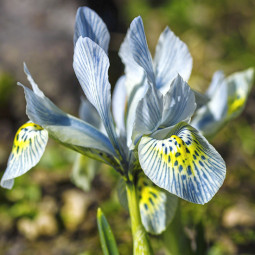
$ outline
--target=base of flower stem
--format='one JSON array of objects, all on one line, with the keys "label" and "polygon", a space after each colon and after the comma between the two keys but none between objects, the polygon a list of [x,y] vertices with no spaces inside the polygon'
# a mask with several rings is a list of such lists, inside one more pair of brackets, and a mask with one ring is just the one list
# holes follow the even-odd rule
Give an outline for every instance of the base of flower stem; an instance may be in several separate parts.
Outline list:
[{"label": "base of flower stem", "polygon": [[147,233],[144,228],[142,223],[140,213],[136,191],[134,184],[131,182],[126,182],[126,187],[129,209],[131,221],[132,234],[133,238],[133,254],[136,255],[149,255],[153,254],[149,239]]}]

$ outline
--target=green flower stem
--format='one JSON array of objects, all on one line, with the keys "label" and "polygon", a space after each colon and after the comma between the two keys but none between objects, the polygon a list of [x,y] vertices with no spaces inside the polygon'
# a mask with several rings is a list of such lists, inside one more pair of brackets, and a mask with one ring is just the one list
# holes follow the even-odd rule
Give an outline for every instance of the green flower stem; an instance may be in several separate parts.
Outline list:
[{"label": "green flower stem", "polygon": [[126,182],[126,187],[129,209],[131,221],[131,225],[133,238],[133,255],[148,255],[153,254],[151,246],[148,238],[147,233],[144,228],[141,221],[140,210],[139,211],[138,201],[134,184],[131,182]]}]

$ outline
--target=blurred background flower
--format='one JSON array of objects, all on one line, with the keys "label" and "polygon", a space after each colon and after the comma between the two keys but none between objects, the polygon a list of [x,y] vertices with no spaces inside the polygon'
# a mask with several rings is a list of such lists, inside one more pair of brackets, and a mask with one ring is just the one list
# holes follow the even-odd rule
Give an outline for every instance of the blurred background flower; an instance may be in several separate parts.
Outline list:
[{"label": "blurred background flower", "polygon": [[[82,92],[72,68],[74,23],[76,11],[79,6],[86,5],[95,10],[108,26],[111,33],[111,40],[109,50],[110,65],[109,76],[112,88],[124,69],[118,56],[118,50],[132,19],[138,15],[142,16],[150,49],[153,53],[160,33],[168,25],[188,46],[193,58],[193,69],[189,83],[192,87],[204,93],[214,72],[219,69],[223,70],[227,76],[234,72],[254,66],[255,60],[255,3],[251,0],[240,1],[236,0],[196,1],[182,0],[116,0],[80,1],[54,0],[35,1],[1,0],[0,5],[0,160],[1,171],[5,169],[15,132],[27,119],[25,112],[25,102],[23,90],[15,85],[17,80],[26,84],[26,77],[23,73],[23,60],[27,63],[41,89],[63,110],[77,116]],[[25,254],[79,254],[85,250],[87,254],[100,254],[100,248],[96,224],[96,211],[99,203],[109,221],[117,240],[121,254],[130,254],[132,240],[129,232],[127,211],[120,206],[116,194],[117,174],[102,164],[93,181],[90,191],[83,193],[71,183],[70,178],[72,167],[76,154],[56,144],[51,140],[40,164],[27,175],[17,178],[15,189],[8,191],[0,189],[0,254],[20,255]],[[211,141],[226,162],[228,173],[224,185],[211,202],[204,206],[194,205],[181,200],[182,212],[181,217],[188,236],[192,240],[199,236],[198,226],[203,223],[208,254],[252,254],[255,248],[255,89],[253,87],[243,114],[236,120],[225,126]],[[160,249],[161,243],[155,238],[152,245]],[[158,254],[165,254],[162,249]],[[83,213],[77,214],[77,209]]]}]

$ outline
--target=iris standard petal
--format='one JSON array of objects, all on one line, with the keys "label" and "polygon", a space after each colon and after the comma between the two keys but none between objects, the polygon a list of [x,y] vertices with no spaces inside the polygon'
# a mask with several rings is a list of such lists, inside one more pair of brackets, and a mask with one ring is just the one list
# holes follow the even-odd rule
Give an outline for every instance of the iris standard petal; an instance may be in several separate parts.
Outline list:
[{"label": "iris standard petal", "polygon": [[216,133],[225,121],[225,119],[227,111],[227,102],[228,98],[227,91],[227,84],[225,80],[218,79],[219,84],[214,83],[215,85],[213,86],[217,87],[216,91],[209,93],[213,93],[213,96],[209,103],[202,107],[197,111],[195,116],[192,120],[191,125],[200,131],[204,135],[209,137]]},{"label": "iris standard petal", "polygon": [[223,82],[224,82],[225,76],[223,72],[219,70],[214,73],[213,77],[208,89],[207,88],[206,95],[210,98],[214,97],[213,96],[220,87]]},{"label": "iris standard petal", "polygon": [[112,98],[112,109],[113,115],[116,125],[117,132],[120,136],[120,134],[125,134],[125,129],[126,131],[125,124],[125,113],[127,105],[127,94],[125,85],[126,77],[127,76],[121,76],[118,80],[114,88]]},{"label": "iris standard petal", "polygon": [[129,97],[136,85],[141,83],[143,79],[144,75],[144,70],[141,66],[137,64],[133,57],[131,53],[130,42],[130,31],[129,29],[125,38],[120,47],[119,54],[120,57],[125,67],[125,76],[126,76],[125,80],[125,84],[128,97],[129,99]]},{"label": "iris standard petal", "polygon": [[3,176],[1,180],[1,186],[5,188],[12,189],[14,182],[14,178],[22,175],[28,171],[38,163],[42,156],[46,147],[48,139],[48,132],[40,126],[34,123],[28,122],[20,127],[15,136],[12,151],[9,157],[7,167]]},{"label": "iris standard petal", "polygon": [[75,47],[77,41],[80,36],[84,37],[88,37],[93,41],[96,43],[107,53],[110,39],[110,35],[106,25],[103,21],[97,14],[97,13],[87,7],[80,7],[77,11],[76,18],[74,36],[74,45]]},{"label": "iris standard petal", "polygon": [[178,197],[169,193],[166,191],[160,188],[151,182],[148,178],[143,175],[141,175],[138,180],[137,187],[138,190],[139,206],[141,217],[142,222],[147,232],[158,235],[164,231],[173,218],[175,214],[178,202]]},{"label": "iris standard petal", "polygon": [[143,137],[140,142],[138,148],[139,161],[144,172],[156,185],[188,201],[199,204],[203,204],[209,201],[215,194],[221,186],[225,178],[226,170],[225,162],[217,151],[207,141],[199,132],[189,125],[183,122],[181,122],[171,130],[166,139],[159,140],[149,137]]},{"label": "iris standard petal", "polygon": [[84,38],[80,37],[77,42],[74,53],[74,59],[73,64],[74,70],[84,92],[87,98],[97,110],[101,118],[104,125],[109,138],[116,149],[119,150],[119,147],[111,113],[111,87],[108,78],[109,60],[107,56],[103,50],[94,42],[88,38]]},{"label": "iris standard petal", "polygon": [[153,132],[159,127],[162,116],[163,105],[162,94],[158,91],[152,86],[148,86],[148,88],[144,96],[139,102],[136,109],[135,119],[133,128],[132,133],[132,145],[129,149],[134,149],[134,147],[142,136],[142,135],[147,134],[149,134]]},{"label": "iris standard petal", "polygon": [[25,86],[21,85],[24,89],[26,99],[27,103],[26,111],[29,118],[35,123],[41,126],[47,130],[52,138],[57,140],[62,144],[81,153],[105,162],[111,165],[115,164],[115,159],[114,159],[116,155],[113,147],[108,138],[96,129],[87,123],[79,119],[67,114],[62,111],[55,105],[46,97],[40,97],[33,92]]},{"label": "iris standard petal", "polygon": [[161,89],[164,95],[165,90],[165,86],[169,86],[173,80],[177,75],[179,73],[185,81],[188,81],[192,70],[192,58],[189,52],[188,48],[185,43],[184,43],[167,27],[161,34],[157,45],[156,50],[154,61],[156,81],[156,85],[158,89]]},{"label": "iris standard petal", "polygon": [[151,84],[155,84],[155,79],[151,55],[149,51],[145,35],[144,28],[142,20],[143,19],[139,16],[133,20],[130,26],[130,45],[131,53],[133,57],[137,64],[138,64],[145,70],[148,79]]},{"label": "iris standard petal", "polygon": [[193,92],[189,86],[182,78],[179,74],[174,80],[171,85],[169,91],[164,95],[163,102],[163,110],[162,117],[161,126],[166,127],[172,126],[177,124],[182,121],[188,122],[193,114],[196,108],[195,97]]}]

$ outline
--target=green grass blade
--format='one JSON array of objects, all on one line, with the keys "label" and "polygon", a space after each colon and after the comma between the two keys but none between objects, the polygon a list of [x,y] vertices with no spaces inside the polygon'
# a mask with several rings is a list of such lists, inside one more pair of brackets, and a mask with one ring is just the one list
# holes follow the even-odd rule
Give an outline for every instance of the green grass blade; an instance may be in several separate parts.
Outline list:
[{"label": "green grass blade", "polygon": [[119,255],[119,254],[115,239],[110,227],[101,209],[102,208],[98,208],[97,215],[97,222],[100,238],[100,240],[102,248],[104,255]]}]

